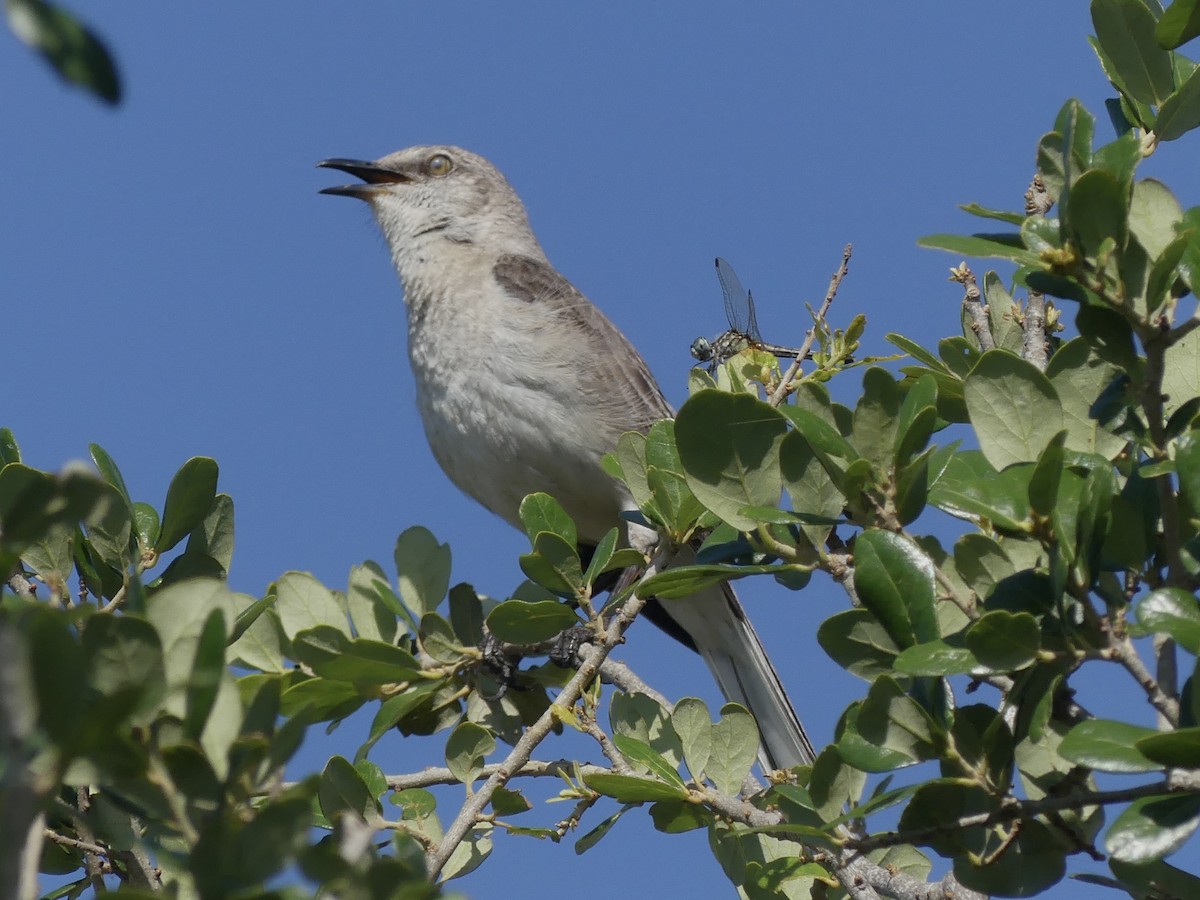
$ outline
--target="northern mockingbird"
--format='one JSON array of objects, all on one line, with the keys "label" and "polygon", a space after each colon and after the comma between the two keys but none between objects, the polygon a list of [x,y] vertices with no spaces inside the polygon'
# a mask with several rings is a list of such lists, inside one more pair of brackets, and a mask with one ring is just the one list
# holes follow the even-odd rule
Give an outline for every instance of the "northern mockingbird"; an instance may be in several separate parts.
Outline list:
[{"label": "northern mockingbird", "polygon": [[[328,159],[318,165],[351,173],[364,183],[321,191],[368,201],[388,243],[403,287],[408,313],[408,347],[426,438],[439,465],[461,490],[519,529],[518,505],[526,495],[543,490],[556,498],[576,522],[581,543],[594,544],[636,506],[625,487],[601,470],[601,455],[615,448],[622,432],[647,430],[653,422],[674,415],[641,356],[615,326],[550,264],[530,227],[524,205],[502,174],[483,157],[453,146],[414,146],[374,161]],[[763,744],[760,760],[771,770],[814,761],[813,749],[736,594],[726,585],[678,601],[651,601],[645,612],[654,623],[703,656],[726,698],[748,707],[759,723]],[[629,540],[641,549],[654,541],[653,532],[631,524]],[[464,355],[463,347],[482,351]]]}]

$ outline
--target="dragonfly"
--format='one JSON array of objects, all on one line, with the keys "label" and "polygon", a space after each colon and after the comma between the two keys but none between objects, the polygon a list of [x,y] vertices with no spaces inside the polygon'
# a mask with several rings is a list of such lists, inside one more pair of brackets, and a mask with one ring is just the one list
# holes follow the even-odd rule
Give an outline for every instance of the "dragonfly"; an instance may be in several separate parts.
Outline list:
[{"label": "dragonfly", "polygon": [[731,265],[725,259],[718,257],[715,262],[718,277],[723,293],[725,309],[729,329],[712,340],[702,337],[695,338],[690,348],[691,355],[701,363],[709,363],[709,371],[714,372],[716,368],[744,349],[760,350],[781,358],[794,358],[800,353],[800,349],[787,347],[763,341],[757,325],[754,303],[751,293],[742,286]]}]

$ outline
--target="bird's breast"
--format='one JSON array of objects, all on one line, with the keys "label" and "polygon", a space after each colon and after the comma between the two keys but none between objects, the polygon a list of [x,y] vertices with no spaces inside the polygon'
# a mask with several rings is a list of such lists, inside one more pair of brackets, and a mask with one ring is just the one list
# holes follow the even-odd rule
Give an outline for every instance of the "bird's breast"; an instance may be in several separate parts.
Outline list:
[{"label": "bird's breast", "polygon": [[583,539],[595,541],[619,521],[619,512],[629,504],[623,488],[600,469],[600,456],[611,448],[585,403],[581,371],[546,310],[513,299],[485,284],[483,289],[463,285],[457,294],[431,299],[419,311],[410,305],[409,351],[416,385],[418,405],[430,447],[443,470],[460,489],[519,528],[518,505],[527,494],[542,491],[553,494],[576,521]]}]

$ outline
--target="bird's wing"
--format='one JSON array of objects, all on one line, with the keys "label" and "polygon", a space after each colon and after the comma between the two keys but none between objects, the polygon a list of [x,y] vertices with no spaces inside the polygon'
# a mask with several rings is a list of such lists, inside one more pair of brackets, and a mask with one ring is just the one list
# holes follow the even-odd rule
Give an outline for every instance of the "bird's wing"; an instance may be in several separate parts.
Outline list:
[{"label": "bird's wing", "polygon": [[511,296],[523,302],[542,304],[568,319],[583,346],[576,348],[577,358],[586,359],[596,368],[592,374],[596,395],[589,399],[597,405],[597,415],[620,424],[618,432],[648,429],[653,422],[673,416],[673,412],[640,354],[608,318],[548,262],[523,255],[508,254],[500,257],[492,269],[495,279]]}]

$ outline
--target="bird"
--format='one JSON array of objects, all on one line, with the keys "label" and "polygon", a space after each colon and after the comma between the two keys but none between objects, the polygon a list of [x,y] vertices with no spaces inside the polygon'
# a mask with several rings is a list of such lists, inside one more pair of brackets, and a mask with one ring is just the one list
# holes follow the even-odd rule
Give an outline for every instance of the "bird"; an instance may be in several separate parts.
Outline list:
[{"label": "bird", "polygon": [[[447,476],[463,492],[513,526],[520,528],[519,507],[524,496],[540,491],[552,495],[575,521],[581,545],[594,545],[614,526],[625,525],[628,543],[643,550],[654,545],[656,532],[621,516],[638,509],[625,485],[602,471],[601,459],[626,431],[643,432],[674,413],[641,355],[619,329],[551,264],[531,228],[525,206],[505,176],[485,157],[453,145],[412,146],[372,161],[342,158],[323,159],[317,166],[350,174],[360,181],[320,191],[367,201],[388,245],[407,305],[408,352],[416,388],[417,405],[431,452]],[[726,699],[747,707],[760,726],[760,763],[769,772],[814,763],[814,749],[742,604],[727,583],[680,600],[650,599],[643,615],[703,658]],[[488,348],[466,361],[464,348]]]}]

